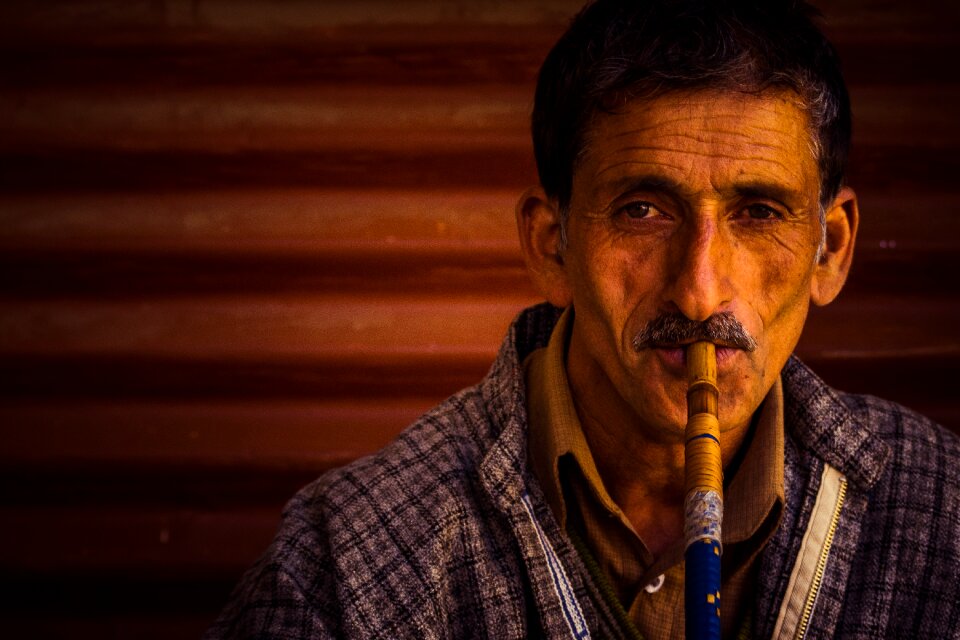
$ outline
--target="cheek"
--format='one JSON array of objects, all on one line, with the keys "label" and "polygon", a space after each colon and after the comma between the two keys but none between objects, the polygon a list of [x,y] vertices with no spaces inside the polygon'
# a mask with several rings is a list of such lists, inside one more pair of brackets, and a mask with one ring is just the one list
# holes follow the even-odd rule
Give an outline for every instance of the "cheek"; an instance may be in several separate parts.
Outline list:
[{"label": "cheek", "polygon": [[589,238],[576,253],[576,260],[570,263],[571,278],[574,282],[574,303],[579,315],[590,316],[589,322],[595,331],[602,330],[605,335],[604,341],[612,343],[619,349],[627,333],[637,331],[633,317],[638,307],[646,297],[651,280],[648,252],[638,250],[634,247],[627,248],[599,234],[590,235],[585,234],[580,238]]},{"label": "cheek", "polygon": [[789,256],[772,256],[763,261],[763,265],[759,272],[759,283],[758,290],[761,295],[761,302],[768,316],[782,314],[782,308],[790,305],[796,297],[795,293],[797,276],[793,258]]},{"label": "cheek", "polygon": [[754,256],[744,271],[753,272],[749,282],[743,283],[741,291],[752,292],[753,306],[767,328],[788,317],[794,317],[799,310],[802,316],[809,300],[810,282],[813,274],[815,249],[802,234],[798,234],[788,242],[771,243],[765,247],[744,247]]},{"label": "cheek", "polygon": [[813,254],[809,258],[784,255],[767,261],[765,269],[761,270],[759,289],[761,293],[757,305],[757,310],[764,324],[767,357],[772,360],[768,364],[781,366],[798,341],[804,325],[809,304],[810,281],[813,270]]}]

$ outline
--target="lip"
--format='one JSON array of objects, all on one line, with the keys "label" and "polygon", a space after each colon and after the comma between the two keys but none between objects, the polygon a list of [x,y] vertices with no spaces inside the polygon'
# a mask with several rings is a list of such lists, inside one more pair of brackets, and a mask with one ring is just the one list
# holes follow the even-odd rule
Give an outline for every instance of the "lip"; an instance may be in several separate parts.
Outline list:
[{"label": "lip", "polygon": [[[655,352],[667,369],[681,376],[686,376],[686,345],[673,347],[652,347],[651,350]],[[741,350],[737,348],[722,346],[717,345],[716,352],[718,373],[732,366],[732,361]]]}]

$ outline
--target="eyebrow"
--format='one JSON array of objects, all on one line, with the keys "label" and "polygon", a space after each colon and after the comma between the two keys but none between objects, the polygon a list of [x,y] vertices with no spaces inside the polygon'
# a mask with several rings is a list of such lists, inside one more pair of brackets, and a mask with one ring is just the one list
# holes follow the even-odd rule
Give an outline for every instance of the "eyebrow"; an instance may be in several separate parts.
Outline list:
[{"label": "eyebrow", "polygon": [[665,193],[679,198],[684,190],[682,184],[666,176],[654,174],[645,174],[637,176],[631,176],[615,180],[600,187],[605,191],[613,191],[617,195],[638,191],[648,191]]},{"label": "eyebrow", "polygon": [[771,199],[786,204],[795,202],[801,194],[783,185],[765,181],[751,181],[735,185],[734,191],[738,196],[746,198],[756,198]]}]

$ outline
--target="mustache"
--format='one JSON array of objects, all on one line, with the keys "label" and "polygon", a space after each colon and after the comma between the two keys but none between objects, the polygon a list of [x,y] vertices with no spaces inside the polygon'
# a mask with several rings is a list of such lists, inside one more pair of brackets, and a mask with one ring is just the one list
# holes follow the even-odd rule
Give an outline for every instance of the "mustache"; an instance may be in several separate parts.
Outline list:
[{"label": "mustache", "polygon": [[706,321],[693,321],[679,313],[660,314],[647,323],[635,336],[632,343],[635,350],[659,347],[673,347],[683,344],[706,340],[721,346],[738,348],[752,353],[757,347],[757,342],[734,316],[731,312],[723,312],[712,315]]}]

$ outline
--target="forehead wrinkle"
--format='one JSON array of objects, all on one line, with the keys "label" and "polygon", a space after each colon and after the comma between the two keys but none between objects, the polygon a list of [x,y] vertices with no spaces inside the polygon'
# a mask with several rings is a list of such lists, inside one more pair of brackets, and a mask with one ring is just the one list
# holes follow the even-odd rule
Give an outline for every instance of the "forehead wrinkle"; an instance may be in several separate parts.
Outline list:
[{"label": "forehead wrinkle", "polygon": [[[730,157],[723,154],[716,154],[675,147],[666,143],[673,140],[680,141],[687,140],[706,145],[745,147],[791,153],[789,141],[793,141],[784,135],[784,130],[771,126],[755,126],[755,132],[772,134],[768,136],[759,136],[746,133],[740,129],[707,130],[694,128],[690,132],[680,131],[656,133],[651,140],[643,144],[623,146],[611,151],[610,154],[632,151],[643,151],[647,150],[683,153],[690,153],[698,155],[716,155],[720,157]],[[653,131],[658,132],[660,127],[652,126],[609,135],[606,139],[611,140]],[[728,140],[716,140],[717,136],[732,138]],[[596,145],[591,145],[592,149],[587,149],[589,156],[589,151],[596,151]],[[744,156],[743,159],[758,159],[754,156]],[[809,151],[808,146],[802,145],[802,151]],[[767,142],[766,138],[772,138],[774,142]],[[788,144],[778,143],[786,139]]]},{"label": "forehead wrinkle", "polygon": [[[741,131],[732,130],[730,131],[711,131],[704,135],[699,135],[700,132],[689,133],[679,132],[663,133],[658,135],[657,139],[661,140],[680,139],[690,139],[700,143],[721,144],[729,146],[742,144],[746,146],[779,151],[784,150],[784,146],[759,140],[745,134]],[[721,134],[744,139],[743,141],[731,141],[717,142],[712,139],[717,134]],[[675,149],[677,151],[686,152],[686,150]]]},{"label": "forehead wrinkle", "polygon": [[696,189],[704,178],[712,185],[728,187],[742,181],[782,185],[781,191],[805,192],[812,175],[817,173],[817,160],[809,145],[808,114],[792,101],[767,99],[730,101],[727,96],[706,92],[688,101],[674,102],[672,108],[659,108],[670,103],[666,98],[655,99],[646,104],[634,102],[621,111],[606,113],[593,121],[578,160],[579,169],[592,168],[591,186],[594,193],[609,192],[624,184],[628,185],[643,173],[668,178],[674,182]]},{"label": "forehead wrinkle", "polygon": [[[653,131],[658,131],[667,125],[680,124],[693,120],[704,120],[704,118],[682,115],[675,118],[663,119],[657,120],[649,124],[638,126],[627,130],[605,135],[596,130],[594,133],[594,139],[602,137],[610,140]],[[634,114],[622,114],[622,117],[629,117]],[[718,116],[709,119],[724,119]],[[610,127],[597,127],[597,129],[606,128]]]},{"label": "forehead wrinkle", "polygon": [[[676,108],[671,111],[671,117],[666,117],[647,123],[650,119],[648,115],[652,109],[646,108],[641,111],[627,111],[608,114],[589,130],[587,145],[601,138],[613,140],[645,133],[652,131],[658,132],[666,126],[681,125],[696,121],[701,124],[694,126],[688,124],[685,129],[706,134],[690,137],[699,142],[708,142],[711,134],[717,134],[749,139],[755,137],[741,129],[721,129],[711,130],[708,124],[717,121],[727,124],[731,117],[742,121],[743,114],[739,112],[721,113],[704,112],[703,104],[692,103],[680,103],[693,105],[692,111]],[[808,149],[809,126],[807,113],[793,102],[784,100],[785,104],[791,105],[799,110],[798,117],[788,121],[795,127],[777,127],[777,123],[751,122],[750,131],[779,138],[790,138],[797,133],[797,138],[805,143],[804,149]],[[616,128],[615,121],[626,119],[640,118],[646,122],[624,131],[604,133],[604,129]],[[764,101],[751,107],[752,112],[765,113],[776,119],[778,111]],[[782,148],[777,145],[751,139],[750,144],[772,149]],[[665,133],[659,137],[670,137],[690,135],[681,131],[673,134]]]},{"label": "forehead wrinkle", "polygon": [[[635,134],[647,132],[651,130],[655,130],[662,126],[662,123],[657,123],[647,126],[643,126],[628,130],[610,134],[603,135],[604,138],[610,140],[633,135]],[[598,131],[594,131],[594,139],[601,137],[601,135]]]},{"label": "forehead wrinkle", "polygon": [[605,173],[609,171],[625,165],[637,164],[638,165],[647,165],[659,168],[667,168],[672,169],[678,172],[685,172],[688,168],[683,166],[667,162],[633,159],[621,161],[608,166],[594,174],[594,177],[598,179]]},{"label": "forehead wrinkle", "polygon": [[[705,110],[701,104],[692,103],[693,109],[685,109],[681,107],[688,103],[683,103],[671,109],[669,116],[662,117],[649,124],[639,125],[637,130],[645,130],[695,120],[701,121],[706,123],[718,120],[725,120],[732,117],[741,118],[744,114],[740,111],[713,113]],[[625,118],[634,118],[649,120],[649,115],[652,109],[648,107],[638,111],[627,110],[603,114],[594,128],[598,129],[609,123]],[[777,110],[762,102],[750,107],[753,112],[764,112],[773,118],[777,118]],[[800,118],[806,123],[806,115],[802,108],[797,107]],[[610,137],[630,134],[633,130],[627,130]]]},{"label": "forehead wrinkle", "polygon": [[[737,114],[707,116],[679,113],[675,117],[661,118],[649,123],[650,118],[644,116],[646,112],[639,113],[626,112],[614,114],[608,114],[605,118],[601,119],[597,125],[591,128],[594,138],[601,137],[608,139],[614,139],[654,130],[655,131],[669,125],[682,124],[692,121],[707,123],[716,120],[723,120],[732,116],[736,118]],[[603,129],[608,129],[615,126],[615,122],[622,119],[641,119],[644,124],[637,124],[629,129],[613,133],[602,133]]]},{"label": "forehead wrinkle", "polygon": [[[777,159],[764,156],[759,156],[699,151],[685,150],[677,153],[715,159],[728,159],[740,162],[755,162],[772,164],[779,167],[794,178],[802,182],[802,175],[794,175],[794,170],[783,162]],[[608,171],[619,166],[632,163],[648,164],[656,166],[671,166],[676,169],[682,171],[688,168],[669,164],[660,160],[648,159],[635,159],[631,160],[625,160],[606,166],[594,173],[594,177],[599,178]],[[638,146],[634,147],[624,147],[608,155],[615,156],[623,152],[636,151],[664,151],[663,147]],[[676,150],[666,149],[673,154]]]}]

